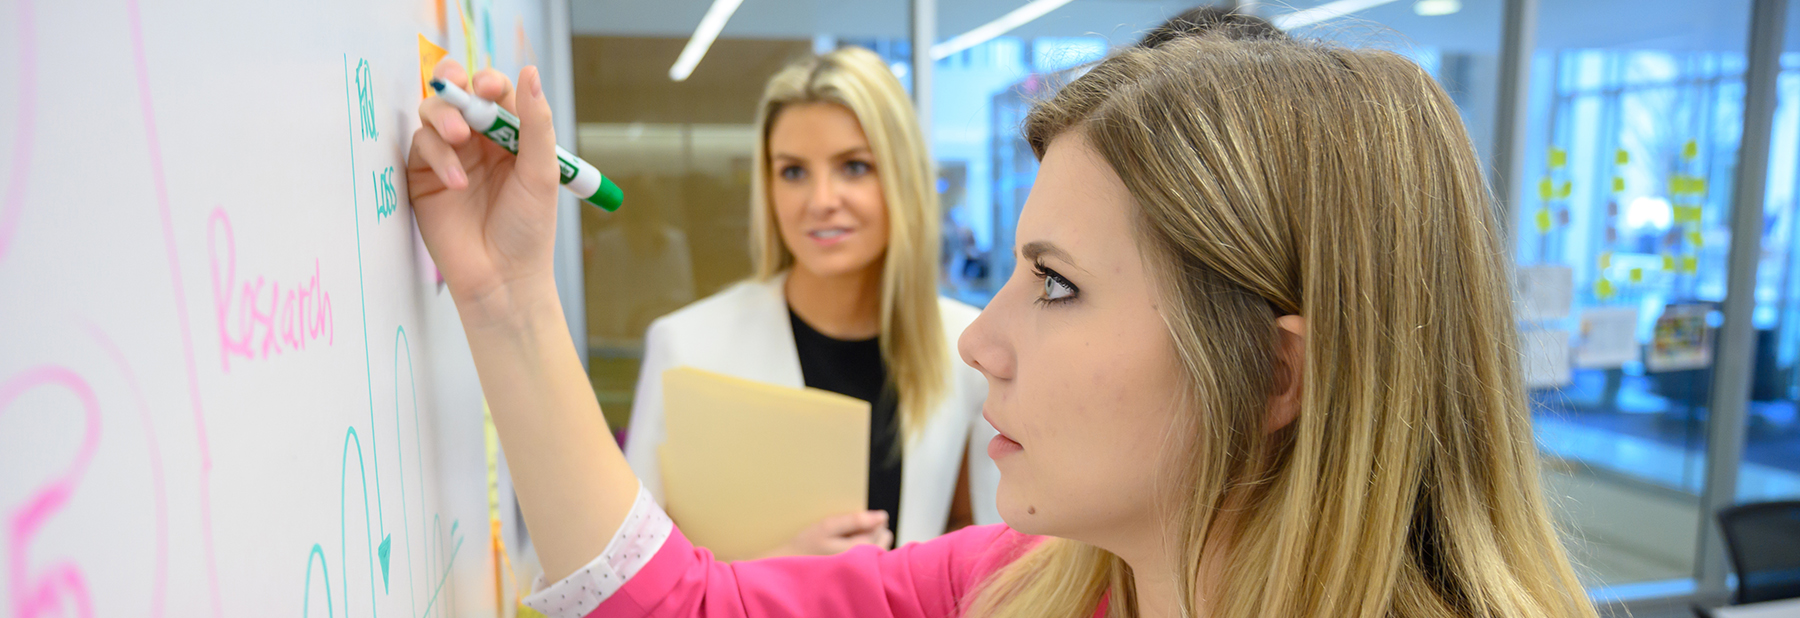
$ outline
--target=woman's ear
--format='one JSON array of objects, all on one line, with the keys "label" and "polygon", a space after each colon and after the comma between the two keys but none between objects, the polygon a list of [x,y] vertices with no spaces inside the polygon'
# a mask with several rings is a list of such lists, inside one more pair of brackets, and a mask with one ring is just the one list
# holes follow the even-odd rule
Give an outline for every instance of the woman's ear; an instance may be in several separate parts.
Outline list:
[{"label": "woman's ear", "polygon": [[1270,400],[1269,411],[1263,430],[1265,434],[1273,433],[1291,424],[1299,414],[1305,363],[1306,335],[1307,331],[1305,318],[1299,315],[1286,315],[1276,319],[1277,349],[1277,361],[1274,393]]}]

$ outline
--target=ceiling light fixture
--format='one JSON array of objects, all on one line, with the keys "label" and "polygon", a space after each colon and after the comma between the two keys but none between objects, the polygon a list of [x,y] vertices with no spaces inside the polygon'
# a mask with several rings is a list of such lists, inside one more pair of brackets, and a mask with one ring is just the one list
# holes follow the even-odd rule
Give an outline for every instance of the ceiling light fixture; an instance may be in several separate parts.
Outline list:
[{"label": "ceiling light fixture", "polygon": [[683,49],[669,73],[671,80],[679,82],[687,79],[704,56],[724,26],[743,0],[715,0],[697,26],[692,36]]},{"label": "ceiling light fixture", "polygon": [[1069,3],[1072,0],[1034,0],[992,21],[932,46],[930,50],[933,60],[940,60],[988,41],[1013,30]]},{"label": "ceiling light fixture", "polygon": [[1390,3],[1395,0],[1337,0],[1311,8],[1276,16],[1270,20],[1278,29],[1289,30],[1312,25],[1378,6]]},{"label": "ceiling light fixture", "polygon": [[1413,7],[1415,14],[1422,16],[1439,16],[1453,14],[1459,12],[1462,7],[1461,0],[1418,0]]}]

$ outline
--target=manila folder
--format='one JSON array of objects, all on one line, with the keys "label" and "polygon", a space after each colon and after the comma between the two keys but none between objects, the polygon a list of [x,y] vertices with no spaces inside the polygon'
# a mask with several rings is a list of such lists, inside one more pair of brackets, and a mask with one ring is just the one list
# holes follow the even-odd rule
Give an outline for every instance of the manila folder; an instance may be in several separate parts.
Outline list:
[{"label": "manila folder", "polygon": [[817,389],[795,389],[679,366],[663,373],[666,438],[660,452],[667,511],[691,541],[725,560],[749,559],[776,547],[824,517],[866,510],[871,405],[862,400]]}]

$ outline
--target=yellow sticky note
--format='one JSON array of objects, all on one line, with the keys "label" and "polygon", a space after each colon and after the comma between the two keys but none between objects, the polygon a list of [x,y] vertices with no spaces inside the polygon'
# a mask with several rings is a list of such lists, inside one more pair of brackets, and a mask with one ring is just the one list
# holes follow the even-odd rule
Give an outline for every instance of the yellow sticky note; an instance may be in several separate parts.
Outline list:
[{"label": "yellow sticky note", "polygon": [[449,0],[457,4],[462,27],[463,36],[462,40],[467,61],[466,65],[471,74],[480,68],[491,68],[491,59],[482,55],[478,50],[481,46],[480,42],[475,33],[479,26],[476,20],[477,11],[470,0]]},{"label": "yellow sticky note", "polygon": [[1629,153],[1624,149],[1618,149],[1615,154],[1615,163],[1618,165],[1625,165],[1629,163],[1630,159]]},{"label": "yellow sticky note", "polygon": [[1630,269],[1629,276],[1630,281],[1634,283],[1641,283],[1643,279],[1643,269],[1640,267],[1635,267]]},{"label": "yellow sticky note", "polygon": [[1548,208],[1539,209],[1535,217],[1535,221],[1537,229],[1540,233],[1546,233],[1550,231],[1552,224],[1552,217]]},{"label": "yellow sticky note", "polygon": [[1548,166],[1552,169],[1559,169],[1565,167],[1567,163],[1567,154],[1565,150],[1560,148],[1553,147],[1548,150]]},{"label": "yellow sticky note", "polygon": [[1623,192],[1625,188],[1625,182],[1623,177],[1616,176],[1612,178],[1611,186],[1614,193]]},{"label": "yellow sticky note", "polygon": [[1692,159],[1698,156],[1698,145],[1696,140],[1691,139],[1685,142],[1682,155],[1684,159]]},{"label": "yellow sticky note", "polygon": [[1668,186],[1668,191],[1673,196],[1680,196],[1685,194],[1686,190],[1685,176],[1678,174],[1670,176]]},{"label": "yellow sticky note", "polygon": [[1604,278],[1601,278],[1596,280],[1595,291],[1596,297],[1603,300],[1612,297],[1615,291],[1610,281]]},{"label": "yellow sticky note", "polygon": [[420,77],[421,99],[430,95],[429,84],[433,76],[433,71],[437,63],[448,54],[447,50],[434,44],[423,35],[419,33],[418,38],[420,66]]},{"label": "yellow sticky note", "polygon": [[1695,195],[1702,195],[1706,193],[1707,189],[1707,179],[1700,177],[1690,177],[1690,181],[1689,188],[1691,193]]},{"label": "yellow sticky note", "polygon": [[1547,175],[1538,182],[1538,193],[1541,201],[1546,201],[1552,200],[1554,187],[1553,182]]},{"label": "yellow sticky note", "polygon": [[1687,238],[1691,246],[1696,249],[1703,247],[1703,235],[1698,231],[1689,231],[1687,234]]},{"label": "yellow sticky note", "polygon": [[1693,273],[1697,272],[1697,258],[1694,256],[1682,256],[1680,266],[1681,272],[1688,273]]},{"label": "yellow sticky note", "polygon": [[1675,270],[1676,264],[1674,256],[1666,253],[1661,255],[1663,271],[1671,271]]},{"label": "yellow sticky note", "polygon": [[1598,265],[1600,269],[1609,268],[1611,264],[1612,252],[1610,251],[1602,251],[1598,257]]},{"label": "yellow sticky note", "polygon": [[1557,189],[1557,199],[1566,199],[1570,197],[1572,193],[1572,185],[1570,181],[1563,181]]}]

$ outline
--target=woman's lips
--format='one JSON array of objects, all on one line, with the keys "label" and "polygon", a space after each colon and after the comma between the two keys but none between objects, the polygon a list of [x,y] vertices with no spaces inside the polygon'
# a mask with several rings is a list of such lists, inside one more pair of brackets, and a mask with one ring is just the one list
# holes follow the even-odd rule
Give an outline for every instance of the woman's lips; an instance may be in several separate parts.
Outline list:
[{"label": "woman's lips", "polygon": [[991,459],[997,460],[1003,457],[1023,450],[1022,445],[1002,434],[997,434],[990,441],[987,447],[987,451]]},{"label": "woman's lips", "polygon": [[840,243],[844,241],[852,234],[852,230],[848,228],[829,228],[827,229],[815,230],[807,233],[808,237],[821,246],[829,247]]}]

